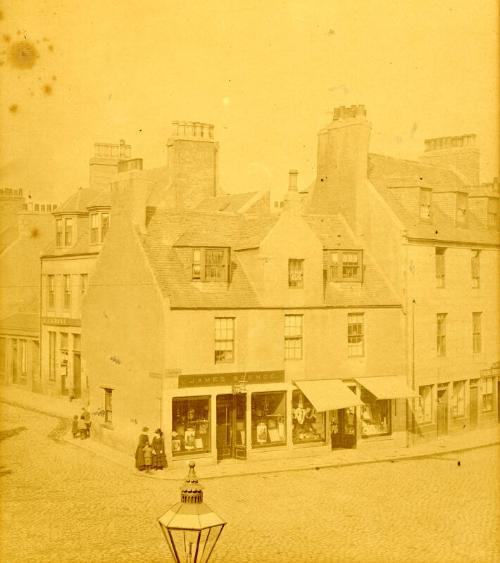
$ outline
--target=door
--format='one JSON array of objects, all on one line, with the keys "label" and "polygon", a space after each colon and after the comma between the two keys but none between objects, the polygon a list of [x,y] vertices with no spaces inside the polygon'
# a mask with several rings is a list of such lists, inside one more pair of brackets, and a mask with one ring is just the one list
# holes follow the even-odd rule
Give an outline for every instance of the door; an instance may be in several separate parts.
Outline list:
[{"label": "door", "polygon": [[331,420],[331,445],[332,449],[347,448],[356,448],[356,407],[347,407],[349,408],[332,411]]},{"label": "door", "polygon": [[81,357],[79,352],[74,352],[73,357],[73,390],[74,398],[81,398]]},{"label": "door", "polygon": [[476,385],[470,387],[470,426],[474,428],[477,426],[478,420],[478,389]]},{"label": "door", "polygon": [[67,360],[63,360],[61,364],[62,368],[61,373],[61,381],[60,379],[61,387],[61,394],[63,395],[67,395],[68,393],[67,383],[68,369],[68,364]]},{"label": "door", "polygon": [[438,389],[437,406],[437,436],[448,434],[448,389]]},{"label": "door", "polygon": [[11,365],[11,379],[13,383],[18,383],[18,347],[17,340],[13,338],[11,346],[11,356],[12,360]]},{"label": "door", "polygon": [[216,413],[217,459],[220,460],[229,458],[246,459],[246,394],[236,394],[234,395],[219,395],[216,399]]}]

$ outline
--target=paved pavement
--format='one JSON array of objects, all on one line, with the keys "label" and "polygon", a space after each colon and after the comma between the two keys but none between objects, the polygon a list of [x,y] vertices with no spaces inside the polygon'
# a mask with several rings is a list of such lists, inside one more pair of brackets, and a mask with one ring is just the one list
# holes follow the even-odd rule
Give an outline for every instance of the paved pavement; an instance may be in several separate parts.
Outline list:
[{"label": "paved pavement", "polygon": [[[490,446],[455,454],[437,455],[420,459],[281,473],[214,478],[205,482],[205,501],[229,522],[215,553],[215,563],[311,563],[357,561],[367,562],[500,561],[499,538],[499,446]],[[0,413],[1,494],[0,560],[5,562],[128,561],[170,561],[156,518],[179,499],[179,482],[147,478],[63,439],[68,426],[64,420],[3,404]]]}]

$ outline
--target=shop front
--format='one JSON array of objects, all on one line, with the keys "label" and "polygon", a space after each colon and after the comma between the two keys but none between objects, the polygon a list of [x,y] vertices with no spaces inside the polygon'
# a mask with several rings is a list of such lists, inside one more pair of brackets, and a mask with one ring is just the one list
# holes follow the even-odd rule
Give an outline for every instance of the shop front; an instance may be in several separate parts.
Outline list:
[{"label": "shop front", "polygon": [[300,391],[307,399],[307,405],[313,407],[315,417],[323,429],[323,440],[325,440],[326,430],[326,418],[329,417],[331,449],[356,447],[357,439],[357,420],[356,411],[363,403],[356,394],[356,384],[349,385],[340,380],[333,379],[331,380],[303,380],[294,382]]},{"label": "shop front", "polygon": [[395,377],[364,378],[345,382],[339,379],[285,381],[284,371],[266,372],[217,374],[189,376],[179,375],[179,385],[170,391],[167,404],[171,404],[171,416],[165,427],[170,436],[170,453],[174,461],[190,458],[207,458],[214,462],[226,460],[265,459],[281,453],[288,456],[299,455],[302,448],[317,447],[326,453],[331,449],[356,447],[362,439],[380,436],[389,436],[398,425],[405,416],[404,408],[397,414],[394,399],[418,396]]},{"label": "shop front", "polygon": [[360,431],[362,440],[371,438],[392,436],[394,431],[406,431],[405,416],[405,409],[397,410],[397,403],[402,399],[419,399],[418,393],[406,385],[402,379],[396,376],[382,376],[380,377],[361,378],[355,379],[360,386],[360,397],[363,404],[360,409]]}]

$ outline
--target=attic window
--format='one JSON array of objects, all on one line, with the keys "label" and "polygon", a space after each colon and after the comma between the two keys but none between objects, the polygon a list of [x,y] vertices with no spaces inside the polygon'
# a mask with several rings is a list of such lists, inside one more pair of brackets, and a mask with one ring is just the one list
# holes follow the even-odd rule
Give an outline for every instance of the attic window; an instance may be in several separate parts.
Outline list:
[{"label": "attic window", "polygon": [[192,265],[192,280],[209,281],[221,281],[226,282],[228,279],[228,271],[229,249],[225,248],[193,248]]},{"label": "attic window", "polygon": [[430,219],[431,203],[431,198],[432,194],[431,190],[425,189],[420,189],[420,218],[426,220]]},{"label": "attic window", "polygon": [[328,281],[362,281],[362,250],[333,250],[325,252],[325,261],[326,277]]}]

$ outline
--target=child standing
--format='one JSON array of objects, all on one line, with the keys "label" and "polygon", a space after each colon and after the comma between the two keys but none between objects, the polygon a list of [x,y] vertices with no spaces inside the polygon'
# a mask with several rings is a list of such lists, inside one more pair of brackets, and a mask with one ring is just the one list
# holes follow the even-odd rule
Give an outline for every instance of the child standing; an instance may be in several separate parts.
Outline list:
[{"label": "child standing", "polygon": [[148,442],[144,447],[143,449],[144,455],[144,464],[146,473],[151,473],[152,459],[152,448]]},{"label": "child standing", "polygon": [[72,432],[73,438],[77,438],[79,433],[78,424],[78,415],[74,415],[72,423]]},{"label": "child standing", "polygon": [[77,425],[79,434],[81,439],[85,439],[87,436],[87,427],[84,415],[81,415],[78,421]]}]

